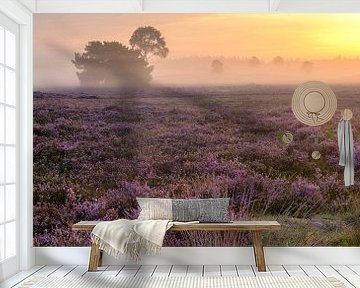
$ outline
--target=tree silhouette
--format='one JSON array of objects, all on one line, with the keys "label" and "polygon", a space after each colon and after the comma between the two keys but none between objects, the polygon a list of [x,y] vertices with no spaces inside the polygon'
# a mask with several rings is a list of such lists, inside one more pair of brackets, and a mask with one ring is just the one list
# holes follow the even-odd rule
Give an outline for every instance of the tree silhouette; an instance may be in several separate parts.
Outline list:
[{"label": "tree silhouette", "polygon": [[306,73],[311,73],[313,70],[313,63],[309,61],[304,61],[302,64],[301,69]]},{"label": "tree silhouette", "polygon": [[160,31],[155,28],[151,26],[146,26],[144,27],[140,27],[135,30],[132,35],[129,41],[130,45],[131,45],[132,49],[140,51],[141,55],[147,60],[150,55],[158,56],[162,58],[166,58],[170,50],[166,46],[166,42]]},{"label": "tree silhouette", "polygon": [[151,79],[151,73],[153,69],[144,58],[140,52],[129,48],[116,41],[109,42],[91,41],[86,46],[83,53],[75,53],[75,58],[71,61],[79,71],[77,74],[82,86],[91,86],[122,87],[140,87],[148,84]]},{"label": "tree silhouette", "polygon": [[213,60],[211,64],[212,72],[214,73],[221,74],[223,71],[223,64],[220,60],[214,59],[216,60]]},{"label": "tree silhouette", "polygon": [[274,65],[281,66],[284,64],[284,60],[281,56],[277,56],[275,57],[274,57],[273,61],[272,61]]},{"label": "tree silhouette", "polygon": [[252,56],[249,61],[249,65],[253,67],[257,67],[260,66],[261,62],[260,62],[259,58],[255,57],[257,56]]}]

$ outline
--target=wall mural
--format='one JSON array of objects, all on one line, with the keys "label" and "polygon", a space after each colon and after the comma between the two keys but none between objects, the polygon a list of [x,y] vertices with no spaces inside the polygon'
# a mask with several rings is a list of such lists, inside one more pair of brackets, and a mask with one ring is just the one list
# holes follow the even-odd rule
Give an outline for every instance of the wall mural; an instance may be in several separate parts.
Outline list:
[{"label": "wall mural", "polygon": [[[360,20],[358,15],[300,15],[175,14],[39,14],[34,16],[34,242],[35,246],[76,246],[89,244],[89,234],[70,231],[71,224],[81,220],[109,220],[121,218],[134,219],[140,214],[135,197],[197,198],[230,197],[230,216],[232,220],[247,219],[277,220],[285,226],[282,232],[267,235],[266,244],[270,246],[360,246],[360,186],[359,182],[360,150],[359,137],[360,85]],[[167,246],[222,246],[249,245],[249,236],[234,233],[170,232],[163,243]],[[322,85],[323,90],[314,90],[310,100],[296,87],[308,81]],[[300,104],[294,104],[292,97],[302,99]],[[353,149],[348,150],[348,143],[353,143]]]}]

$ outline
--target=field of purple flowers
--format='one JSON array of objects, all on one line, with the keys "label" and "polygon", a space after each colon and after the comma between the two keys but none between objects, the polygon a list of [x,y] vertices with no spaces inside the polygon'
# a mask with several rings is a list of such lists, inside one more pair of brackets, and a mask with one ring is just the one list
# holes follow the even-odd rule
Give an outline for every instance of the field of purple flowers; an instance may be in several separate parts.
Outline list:
[{"label": "field of purple flowers", "polygon": [[[34,93],[34,245],[39,246],[76,246],[89,244],[89,237],[87,233],[72,232],[70,228],[73,223],[82,220],[136,218],[139,212],[136,201],[136,196],[183,198],[231,197],[230,219],[276,219],[284,225],[283,231],[266,236],[266,246],[295,246],[360,245],[360,186],[358,182],[360,161],[360,142],[355,142],[355,160],[356,165],[355,186],[346,189],[343,184],[343,170],[338,164],[338,153],[336,133],[340,112],[335,115],[333,120],[322,126],[313,128],[305,126],[296,120],[291,111],[291,98],[295,87],[276,86],[232,86],[226,87],[170,88],[153,88],[142,91],[119,91],[97,90],[91,91],[69,90]],[[222,246],[249,245],[248,234],[191,232],[172,232],[167,234],[164,245],[169,246]],[[354,111],[353,128],[355,141],[360,137],[360,87],[333,87],[338,98],[338,109],[350,108]],[[281,134],[287,131],[294,134],[294,142],[287,146],[281,142]],[[314,150],[319,150],[323,156],[318,160],[313,160],[310,153]]]}]

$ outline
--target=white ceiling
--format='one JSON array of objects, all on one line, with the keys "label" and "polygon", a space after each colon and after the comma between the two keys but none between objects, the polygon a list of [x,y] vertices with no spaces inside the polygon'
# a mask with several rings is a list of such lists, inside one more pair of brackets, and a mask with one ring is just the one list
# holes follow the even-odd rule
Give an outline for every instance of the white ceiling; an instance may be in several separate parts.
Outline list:
[{"label": "white ceiling", "polygon": [[360,0],[13,0],[19,2],[30,10],[35,13],[115,13],[154,12],[164,13],[168,12],[189,13],[193,12],[202,13],[360,13]]}]

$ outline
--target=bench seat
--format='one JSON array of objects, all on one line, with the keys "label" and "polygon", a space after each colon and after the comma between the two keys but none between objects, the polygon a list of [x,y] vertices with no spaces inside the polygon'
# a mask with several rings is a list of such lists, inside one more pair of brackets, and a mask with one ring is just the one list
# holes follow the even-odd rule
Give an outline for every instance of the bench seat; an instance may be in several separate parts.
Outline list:
[{"label": "bench seat", "polygon": [[[255,260],[259,272],[266,272],[266,267],[262,239],[262,232],[267,231],[277,231],[281,230],[281,225],[276,221],[233,221],[235,222],[223,223],[196,223],[188,224],[184,223],[178,224],[174,224],[168,231],[248,231],[252,233],[253,245]],[[92,272],[96,271],[101,259],[102,252],[97,245],[93,243],[91,247],[89,262],[88,271]],[[103,221],[81,221],[72,225],[72,231],[91,231],[96,225]]]}]

